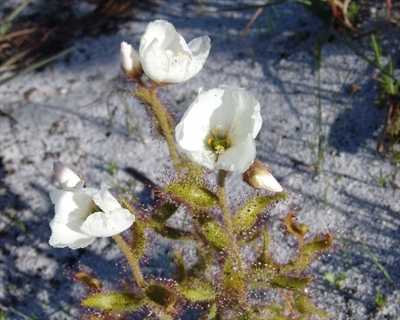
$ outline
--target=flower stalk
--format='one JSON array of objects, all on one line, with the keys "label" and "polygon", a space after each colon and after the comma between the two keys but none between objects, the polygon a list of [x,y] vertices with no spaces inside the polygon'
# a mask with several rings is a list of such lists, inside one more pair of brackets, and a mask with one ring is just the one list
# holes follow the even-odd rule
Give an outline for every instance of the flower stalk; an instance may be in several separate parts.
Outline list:
[{"label": "flower stalk", "polygon": [[132,251],[130,247],[121,235],[118,234],[113,236],[114,241],[115,241],[119,248],[126,258],[131,270],[133,276],[135,280],[137,285],[141,288],[146,288],[147,284],[143,276],[142,272],[140,268],[139,261]]},{"label": "flower stalk", "polygon": [[135,93],[135,95],[138,99],[148,106],[149,106],[152,112],[155,117],[162,134],[165,137],[173,164],[177,168],[181,162],[177,150],[174,138],[174,131],[173,129],[174,125],[174,121],[172,117],[158,97],[157,92],[157,87],[148,88],[144,86],[140,86]]}]

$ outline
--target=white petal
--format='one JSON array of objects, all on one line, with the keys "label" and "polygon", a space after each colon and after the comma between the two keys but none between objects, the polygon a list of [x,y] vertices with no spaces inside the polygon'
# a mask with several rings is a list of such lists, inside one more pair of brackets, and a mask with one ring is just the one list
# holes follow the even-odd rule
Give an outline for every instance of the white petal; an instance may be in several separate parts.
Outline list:
[{"label": "white petal", "polygon": [[157,40],[154,40],[154,42],[144,50],[140,57],[143,70],[147,76],[151,79],[156,82],[164,82],[168,75],[169,65],[169,59],[165,51],[158,48]]},{"label": "white petal", "polygon": [[71,191],[57,190],[50,192],[50,197],[55,206],[55,212],[54,221],[58,223],[64,224],[68,224],[72,228],[79,228],[80,225],[86,218],[94,208],[94,204],[90,195],[89,195],[81,189],[82,190]]},{"label": "white petal", "polygon": [[194,39],[189,42],[188,46],[191,52],[192,58],[188,73],[186,76],[188,79],[196,75],[203,67],[209,55],[210,50],[211,46],[211,39],[207,36],[203,36]]},{"label": "white petal", "polygon": [[109,212],[96,212],[90,215],[82,225],[81,230],[86,233],[95,237],[109,237],[122,232],[129,228],[133,223],[135,219],[134,215],[130,213],[127,209],[119,209]]},{"label": "white petal", "polygon": [[203,66],[208,56],[210,48],[210,40],[207,36],[195,39],[188,45],[182,36],[176,30],[172,24],[163,20],[157,20],[148,24],[144,34],[141,39],[139,51],[140,58],[142,65],[144,71],[149,78],[157,82],[172,83],[177,83],[185,81],[197,74]]},{"label": "white petal", "polygon": [[272,192],[282,192],[283,190],[282,186],[279,183],[271,173],[267,172],[265,174],[255,175],[254,178],[255,179],[257,184],[262,188],[263,188]]},{"label": "white petal", "polygon": [[54,165],[54,172],[53,177],[57,186],[58,186],[63,189],[71,189],[81,187],[83,184],[83,180],[72,170],[68,167],[64,165],[60,162],[56,162]]},{"label": "white petal", "polygon": [[221,106],[222,103],[223,89],[211,89],[213,90],[204,91],[199,94],[194,102],[190,105],[177,126],[175,136],[180,148],[189,151],[199,151],[205,149],[206,142],[205,140],[210,133],[210,127],[211,117],[216,110]]},{"label": "white petal", "polygon": [[50,236],[49,244],[54,247],[61,248],[68,247],[72,249],[76,249],[85,247],[91,244],[95,239],[95,238],[84,233],[73,230],[63,223],[59,223],[53,220],[50,224],[51,232],[51,238]]},{"label": "white petal", "polygon": [[221,154],[216,165],[216,168],[219,169],[230,171],[237,173],[243,173],[253,162],[255,158],[256,154],[256,149],[254,141],[250,136],[248,138],[237,144],[234,143],[231,147]]},{"label": "white petal", "polygon": [[179,36],[175,28],[172,24],[167,21],[163,20],[156,20],[150,23],[149,23],[140,41],[139,56],[143,57],[145,50],[156,41],[158,47],[163,49],[172,48],[178,44],[179,44]]},{"label": "white petal", "polygon": [[121,206],[117,199],[107,190],[107,189],[103,188],[97,192],[93,195],[93,200],[96,205],[102,210],[105,212],[110,212],[114,210],[121,209]]},{"label": "white petal", "polygon": [[231,134],[236,140],[246,139],[249,135],[255,138],[258,134],[261,128],[262,122],[262,118],[260,112],[260,104],[252,95],[245,90],[240,88],[231,87],[225,89],[224,100],[224,104],[230,104],[232,109],[231,113],[233,113],[232,117]]}]

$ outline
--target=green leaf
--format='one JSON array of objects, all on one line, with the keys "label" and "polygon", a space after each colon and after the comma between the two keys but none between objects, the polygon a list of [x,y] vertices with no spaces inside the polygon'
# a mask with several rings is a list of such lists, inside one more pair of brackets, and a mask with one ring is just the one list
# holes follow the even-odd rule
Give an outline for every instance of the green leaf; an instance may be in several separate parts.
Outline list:
[{"label": "green leaf", "polygon": [[205,319],[210,320],[216,320],[218,316],[217,312],[218,312],[217,306],[214,302],[214,304],[212,304],[208,312],[207,318]]},{"label": "green leaf", "polygon": [[121,312],[131,312],[137,310],[143,306],[142,300],[136,297],[129,293],[117,292],[111,292],[107,293],[99,293],[91,295],[82,300],[81,303],[82,306],[95,309],[102,311]]},{"label": "green leaf", "polygon": [[213,301],[216,297],[216,293],[214,289],[210,283],[194,278],[190,278],[184,283],[179,286],[179,290],[182,295],[188,300],[195,303],[198,302],[202,302]]},{"label": "green leaf", "polygon": [[181,182],[176,182],[172,183],[166,187],[166,191],[170,193],[177,198],[185,202],[196,209],[208,209],[213,207],[217,205],[218,198],[215,194],[206,188],[202,186],[195,183],[192,183],[185,181]]},{"label": "green leaf", "polygon": [[211,221],[205,223],[201,226],[203,234],[209,243],[216,248],[222,250],[224,250],[229,247],[230,241],[228,235],[218,223]]},{"label": "green leaf", "polygon": [[293,289],[302,290],[307,287],[311,280],[311,278],[309,277],[299,277],[280,275],[275,277],[271,280],[271,284],[276,287],[289,289]]},{"label": "green leaf", "polygon": [[237,212],[234,217],[233,225],[236,233],[241,233],[248,232],[254,226],[258,219],[265,211],[269,206],[276,202],[287,198],[287,193],[278,193],[271,196],[258,196],[251,199],[241,208]]}]

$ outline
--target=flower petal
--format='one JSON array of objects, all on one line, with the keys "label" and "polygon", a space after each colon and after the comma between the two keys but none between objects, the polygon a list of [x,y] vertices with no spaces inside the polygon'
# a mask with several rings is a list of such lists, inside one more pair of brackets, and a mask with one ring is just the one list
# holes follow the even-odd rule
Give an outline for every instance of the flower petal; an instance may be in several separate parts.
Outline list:
[{"label": "flower petal", "polygon": [[188,79],[196,75],[203,67],[209,55],[210,50],[211,46],[211,39],[207,36],[203,36],[194,39],[189,42],[188,46],[191,52],[192,58],[188,73],[186,76]]},{"label": "flower petal", "polygon": [[148,77],[154,81],[159,82],[164,82],[168,75],[169,65],[169,59],[165,51],[159,48],[158,40],[156,39],[147,47],[140,54],[140,58],[143,70]]},{"label": "flower petal", "polygon": [[235,106],[231,112],[233,113],[230,133],[235,140],[240,141],[250,135],[253,139],[257,136],[262,126],[262,118],[260,112],[260,104],[252,95],[242,88],[237,88],[231,87],[225,89],[224,100],[224,104],[233,105]]},{"label": "flower petal", "polygon": [[251,165],[254,160],[256,156],[256,150],[255,143],[251,136],[244,140],[239,143],[234,143],[233,146],[220,155],[215,168],[222,170],[232,171],[236,173],[242,173]]},{"label": "flower petal", "polygon": [[93,200],[96,205],[103,211],[106,212],[110,212],[122,208],[120,203],[118,201],[106,188],[103,188],[97,192],[93,195]]},{"label": "flower petal", "polygon": [[94,207],[94,204],[91,196],[84,192],[84,189],[73,191],[58,190],[50,191],[50,197],[55,206],[55,213],[54,220],[55,222],[67,225],[67,223],[70,227],[78,230],[80,225],[86,218]]},{"label": "flower petal", "polygon": [[177,126],[175,136],[179,146],[182,150],[193,151],[205,150],[205,140],[210,132],[210,119],[213,114],[222,104],[223,89],[211,89],[213,90],[203,91],[199,93],[195,101],[190,105]]},{"label": "flower petal", "polygon": [[135,220],[135,216],[126,209],[121,208],[110,212],[96,212],[92,214],[86,219],[81,228],[82,231],[92,236],[97,237],[108,237],[122,232],[129,228]]},{"label": "flower petal", "polygon": [[139,54],[143,58],[144,53],[149,46],[154,44],[156,39],[157,47],[159,48],[166,49],[170,49],[174,47],[180,41],[179,36],[175,28],[172,24],[167,21],[163,20],[155,20],[147,25],[146,29],[140,41]]},{"label": "flower petal", "polygon": [[72,249],[76,249],[85,247],[91,244],[95,239],[95,238],[86,234],[79,232],[73,230],[63,223],[59,223],[53,220],[50,223],[51,232],[51,236],[49,241],[49,245],[53,247],[60,248],[68,247]]}]

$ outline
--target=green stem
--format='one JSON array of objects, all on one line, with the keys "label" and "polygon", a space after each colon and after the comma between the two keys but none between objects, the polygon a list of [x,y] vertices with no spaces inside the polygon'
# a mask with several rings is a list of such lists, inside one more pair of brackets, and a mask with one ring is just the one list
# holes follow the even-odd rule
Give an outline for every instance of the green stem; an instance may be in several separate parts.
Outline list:
[{"label": "green stem", "polygon": [[136,282],[139,287],[143,288],[147,285],[140,268],[139,261],[135,255],[133,253],[130,247],[121,235],[114,235],[113,238],[117,244],[119,248],[126,258],[131,269],[131,271]]},{"label": "green stem", "polygon": [[179,167],[180,162],[180,158],[176,146],[174,136],[174,122],[171,115],[166,108],[162,103],[158,97],[157,92],[157,87],[149,88],[140,86],[135,94],[142,102],[148,105],[151,109],[157,121],[158,126],[161,130],[162,135],[165,137],[168,147],[171,158],[175,167]]}]

